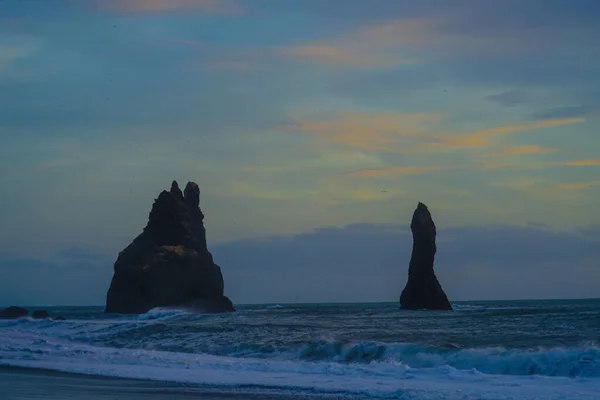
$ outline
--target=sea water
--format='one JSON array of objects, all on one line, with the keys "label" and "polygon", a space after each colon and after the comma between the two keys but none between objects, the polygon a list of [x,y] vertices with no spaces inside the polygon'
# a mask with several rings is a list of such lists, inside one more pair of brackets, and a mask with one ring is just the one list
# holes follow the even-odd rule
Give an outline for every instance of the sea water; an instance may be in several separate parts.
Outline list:
[{"label": "sea water", "polygon": [[549,399],[600,398],[600,300],[465,302],[453,304],[453,312],[400,310],[395,303],[347,304],[295,304],[238,306],[237,313],[208,315],[156,308],[143,315],[125,316],[103,313],[102,307],[61,307],[48,309],[51,315],[64,315],[65,321],[22,319],[0,321],[0,365],[101,376],[142,379],[181,384],[191,390],[261,395],[386,399]]}]

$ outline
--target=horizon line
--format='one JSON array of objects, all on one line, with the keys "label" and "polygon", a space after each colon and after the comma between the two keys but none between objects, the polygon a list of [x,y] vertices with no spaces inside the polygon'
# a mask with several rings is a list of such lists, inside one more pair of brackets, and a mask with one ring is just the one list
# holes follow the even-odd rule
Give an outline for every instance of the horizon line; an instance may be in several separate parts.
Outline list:
[{"label": "horizon line", "polygon": [[[311,305],[345,305],[368,304],[399,304],[399,301],[367,301],[359,302],[342,301],[338,302],[292,302],[294,303],[283,302],[244,303],[234,304],[234,306],[248,306],[271,305],[292,305],[296,306]],[[452,304],[457,303],[484,302],[504,302],[527,301],[573,301],[596,300],[600,300],[600,297],[583,297],[581,298],[528,298],[506,299],[495,299],[463,300],[450,301]],[[19,307],[28,308],[41,308],[74,307],[81,307],[85,308],[98,307],[105,307],[105,305],[66,305],[24,305]],[[178,307],[176,306],[165,306],[163,307],[155,307],[158,308]],[[7,307],[16,306],[14,304],[6,306],[2,305],[3,308]]]}]

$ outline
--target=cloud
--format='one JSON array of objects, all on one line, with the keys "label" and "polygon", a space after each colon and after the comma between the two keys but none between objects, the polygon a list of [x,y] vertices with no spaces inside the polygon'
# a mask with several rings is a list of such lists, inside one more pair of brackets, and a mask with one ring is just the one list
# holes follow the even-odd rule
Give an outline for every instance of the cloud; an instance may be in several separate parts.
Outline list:
[{"label": "cloud", "polygon": [[399,147],[406,140],[419,140],[426,132],[423,126],[429,123],[440,121],[441,115],[433,113],[409,114],[377,113],[348,113],[340,116],[319,120],[304,118],[293,118],[295,124],[275,128],[279,130],[307,133],[319,140],[368,150],[393,151]]},{"label": "cloud", "polygon": [[583,160],[559,161],[515,161],[505,162],[485,161],[483,164],[483,168],[487,170],[494,170],[508,168],[531,169],[538,169],[561,166],[570,167],[591,167],[600,166],[600,159],[581,159]]},{"label": "cloud", "polygon": [[378,0],[373,0],[370,6],[365,6],[364,0],[345,0],[343,6],[335,2],[324,2],[320,0],[305,0],[301,2],[274,2],[273,6],[307,13],[331,21],[351,21],[356,24],[368,24],[374,21],[383,22],[400,18],[422,18],[431,15],[432,11],[453,17],[454,23],[447,28],[458,33],[471,34],[478,32],[486,35],[520,32],[524,30],[543,30],[560,23],[569,28],[574,27],[590,26],[594,27],[600,8],[595,0],[582,0],[575,6],[561,1],[531,0],[525,3],[519,0],[505,0],[503,9],[499,9],[491,3],[466,1],[462,0],[451,2],[443,0],[431,0],[422,2]]},{"label": "cloud", "polygon": [[50,269],[52,270],[60,267],[58,265],[52,262],[44,260],[26,257],[12,257],[4,256],[0,258],[0,266],[5,268],[7,267],[19,269]]},{"label": "cloud", "polygon": [[76,247],[72,247],[63,250],[59,252],[60,256],[67,259],[77,260],[98,261],[102,261],[106,260],[106,255],[86,250]]},{"label": "cloud", "polygon": [[309,45],[305,46],[297,46],[280,49],[281,54],[294,60],[310,63],[328,65],[339,67],[340,66],[366,68],[386,68],[415,63],[417,60],[405,59],[389,54],[366,54],[354,51],[348,49],[323,45]]},{"label": "cloud", "polygon": [[503,136],[521,132],[531,131],[572,124],[576,124],[584,122],[585,118],[579,117],[577,118],[553,119],[505,126],[494,128],[481,130],[471,134],[455,138],[449,139],[444,143],[452,147],[464,148],[479,147],[486,147],[490,146],[493,139],[499,136]]},{"label": "cloud", "polygon": [[556,189],[567,190],[584,190],[600,186],[600,181],[591,181],[589,182],[566,183],[558,183],[555,187]]},{"label": "cloud", "polygon": [[[585,6],[545,0],[524,4],[511,0],[500,8],[489,2],[399,1],[373,0],[376,5],[360,0],[329,1],[240,1],[236,2],[124,1],[8,1],[1,14],[21,19],[19,26],[0,23],[1,39],[0,105],[1,119],[0,180],[9,190],[1,199],[12,212],[3,219],[5,248],[17,247],[19,237],[62,242],[53,249],[52,256],[75,243],[82,248],[124,237],[118,245],[125,245],[145,224],[150,200],[176,176],[201,180],[211,241],[276,233],[280,234],[357,221],[389,221],[404,201],[434,199],[453,209],[452,222],[518,221],[524,214],[559,227],[597,222],[595,190],[556,190],[560,182],[594,182],[598,166],[588,160],[597,155],[598,58],[597,47],[599,2],[586,2]],[[532,122],[584,118],[584,122],[532,129]],[[254,11],[251,18],[223,18],[242,6]],[[26,73],[44,77],[37,82],[15,80],[15,75]],[[530,127],[515,133],[497,127],[523,125]],[[452,171],[424,171],[427,167],[452,166]],[[549,148],[559,149],[560,155],[539,156]],[[349,179],[348,170],[368,179]],[[395,66],[407,60],[418,60],[418,64]],[[211,15],[199,22],[193,16]],[[66,258],[51,262],[65,264]]]},{"label": "cloud", "polygon": [[93,2],[96,8],[112,12],[140,14],[151,14],[184,11],[207,14],[237,14],[243,11],[235,0],[97,0]]},{"label": "cloud", "polygon": [[[376,7],[363,7],[358,2],[338,10],[338,18],[346,14],[354,29],[340,36],[347,38],[347,43],[334,35],[321,43],[334,46],[341,42],[362,54],[392,53],[401,55],[407,59],[419,59],[419,66],[375,71],[339,79],[335,87],[335,94],[349,98],[360,105],[398,107],[400,92],[403,96],[418,97],[429,103],[437,102],[445,105],[442,99],[432,99],[431,92],[452,88],[454,93],[478,92],[478,99],[484,98],[494,103],[507,106],[502,112],[515,112],[527,108],[527,113],[537,119],[581,117],[574,107],[597,107],[598,89],[593,83],[598,73],[598,55],[593,37],[600,34],[599,27],[591,21],[600,16],[598,6],[587,2],[586,6],[556,2],[551,7],[535,1],[525,6],[512,2],[501,10],[495,10],[487,3],[460,2],[451,6],[438,1],[415,5],[403,4],[393,5],[382,3]],[[314,14],[335,18],[335,6],[309,7]],[[407,21],[422,21],[401,34],[388,34]],[[472,102],[465,107],[480,109],[487,105]],[[584,8],[589,7],[589,15],[585,15]],[[350,47],[353,39],[359,44]],[[569,104],[577,105],[570,109]]]},{"label": "cloud", "polygon": [[534,145],[523,145],[521,146],[517,146],[506,148],[500,151],[499,154],[504,155],[528,155],[545,154],[549,154],[556,153],[558,149],[550,148],[545,148],[540,146]]},{"label": "cloud", "polygon": [[[528,94],[524,91],[519,89],[511,89],[494,95],[486,96],[485,99],[499,104],[504,106],[511,107],[527,103],[529,98]],[[549,116],[545,118],[550,118]]]},{"label": "cloud", "polygon": [[[327,65],[366,68],[391,68],[419,62],[418,57],[411,55],[406,46],[412,44],[417,44],[431,40],[434,36],[432,26],[438,21],[426,19],[399,19],[380,24],[375,24],[353,32],[310,42],[282,47],[279,50],[280,54],[293,60]],[[405,50],[408,55],[404,57]]]},{"label": "cloud", "polygon": [[[345,301],[396,301],[406,281],[412,243],[409,227],[411,209],[405,211],[405,225],[361,223],[317,229],[294,235],[263,237],[236,241],[210,246],[215,260],[223,269],[227,294],[237,303]],[[524,221],[524,226],[503,225],[442,227],[443,216],[433,211],[438,227],[438,252],[436,258],[436,272],[451,300],[592,297],[600,290],[600,271],[597,267],[600,262],[598,226],[583,227],[573,232],[552,231],[537,223]],[[77,262],[66,264],[41,259],[1,257],[0,273],[5,279],[0,280],[0,304],[75,304],[102,305],[113,272],[110,263]]]},{"label": "cloud", "polygon": [[372,178],[377,177],[392,178],[400,176],[415,175],[427,172],[445,170],[452,168],[447,166],[402,166],[400,167],[394,167],[371,169],[363,169],[350,172],[346,174],[351,177],[363,177]]},{"label": "cloud", "polygon": [[554,107],[535,114],[535,117],[540,119],[555,118],[566,118],[581,117],[583,116],[587,118],[596,117],[594,116],[600,115],[600,106],[596,105],[579,105],[575,106],[568,106]]},{"label": "cloud", "polygon": [[[246,240],[214,246],[212,250],[216,261],[223,267],[227,291],[236,302],[374,301],[397,301],[406,280],[413,239],[408,229],[409,217],[407,213],[407,225],[373,224],[355,224],[340,228],[330,227],[292,236]],[[559,297],[566,298],[595,296],[600,288],[600,256],[597,250],[600,238],[585,236],[575,232],[559,232],[543,229],[540,224],[530,223],[526,226],[510,226],[502,225],[482,227],[466,226],[451,228],[438,227],[438,253],[436,259],[436,272],[451,300],[537,298]],[[260,286],[248,285],[249,281],[255,281],[260,276]]]},{"label": "cloud", "polygon": [[[548,25],[525,22],[520,15],[516,15],[510,6],[500,13],[484,5],[473,5],[467,2],[452,7],[439,3],[435,6],[413,6],[405,4],[394,6],[387,4],[369,7],[357,3],[343,6],[343,11],[338,7],[334,7],[336,16],[348,15],[349,31],[322,39],[290,46],[288,53],[297,55],[305,51],[304,57],[331,61],[333,57],[342,64],[366,65],[365,60],[379,58],[383,55],[403,55],[400,59],[417,60],[421,62],[441,62],[460,59],[466,60],[477,59],[504,61],[509,57],[528,56],[556,50],[547,37],[558,30],[563,38],[585,42],[589,41],[589,32],[573,25],[567,29],[557,21]],[[320,18],[324,15],[331,17],[331,8],[323,6],[314,11]],[[509,93],[494,99],[507,104],[513,103],[514,96]],[[379,9],[376,17],[370,18],[366,16],[373,14],[372,8]],[[539,18],[557,18],[550,12]],[[529,9],[529,13],[540,14],[538,10]],[[506,15],[506,22],[499,18],[499,14]],[[389,9],[389,13],[381,14],[384,9]],[[565,46],[561,46],[560,50],[570,50]],[[516,10],[523,7],[512,5]]]},{"label": "cloud", "polygon": [[[295,125],[281,126],[279,130],[307,133],[318,139],[356,148],[386,152],[431,152],[448,151],[490,147],[494,145],[494,139],[522,132],[532,131],[585,122],[585,118],[575,118],[553,119],[508,125],[465,133],[436,130],[428,127],[433,123],[442,121],[442,114],[432,113],[410,114],[362,113],[350,113],[337,117],[321,120],[302,118],[295,118]],[[531,148],[520,148],[521,151],[533,149]]]},{"label": "cloud", "polygon": [[0,35],[0,76],[7,71],[9,67],[10,67],[20,60],[26,58],[39,51],[41,45],[40,41],[30,37],[10,36],[7,37]]},{"label": "cloud", "polygon": [[600,241],[600,225],[587,225],[589,226],[584,226],[577,229],[576,231],[582,235],[590,239],[591,240],[595,240]]},{"label": "cloud", "polygon": [[84,261],[61,263],[50,262],[43,259],[23,258],[17,257],[13,259],[0,259],[0,274],[3,278],[0,282],[0,305],[44,306],[67,305],[102,305],[112,276],[112,268],[108,265],[91,263]]},{"label": "cloud", "polygon": [[566,166],[577,167],[598,166],[600,166],[600,159],[585,159],[583,160],[567,161],[558,163],[558,164]]}]

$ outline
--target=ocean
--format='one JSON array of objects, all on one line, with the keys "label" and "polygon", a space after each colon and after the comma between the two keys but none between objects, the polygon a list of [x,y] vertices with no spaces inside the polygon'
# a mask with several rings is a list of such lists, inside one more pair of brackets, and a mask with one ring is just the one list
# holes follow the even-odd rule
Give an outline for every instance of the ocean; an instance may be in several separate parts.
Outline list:
[{"label": "ocean", "polygon": [[51,315],[63,315],[66,321],[22,319],[0,321],[0,399],[7,399],[156,399],[189,398],[212,399],[235,398],[280,399],[600,399],[600,300],[546,300],[542,301],[497,301],[452,303],[456,310],[449,312],[400,310],[397,303],[331,304],[279,304],[238,306],[237,313],[206,315],[158,308],[140,316],[105,315],[101,307],[47,307]]}]

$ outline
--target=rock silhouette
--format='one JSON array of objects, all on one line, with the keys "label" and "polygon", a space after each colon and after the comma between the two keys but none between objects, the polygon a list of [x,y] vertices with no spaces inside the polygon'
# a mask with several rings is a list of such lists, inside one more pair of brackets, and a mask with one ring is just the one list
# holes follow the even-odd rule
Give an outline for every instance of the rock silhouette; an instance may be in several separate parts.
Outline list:
[{"label": "rock silhouette", "polygon": [[434,272],[434,260],[436,252],[436,226],[426,205],[420,201],[412,217],[411,227],[413,238],[413,249],[409,267],[408,280],[400,298],[401,308],[413,310],[420,309],[443,310],[452,310],[452,307]]},{"label": "rock silhouette", "polygon": [[21,307],[11,306],[3,310],[0,310],[0,319],[13,319],[27,316],[29,312],[28,311],[27,309]]},{"label": "rock silhouette", "polygon": [[141,234],[120,253],[114,267],[114,275],[107,296],[105,312],[112,313],[139,314],[160,306],[165,307],[182,306],[198,312],[220,312],[235,311],[231,302],[224,294],[224,284],[220,267],[214,263],[212,255],[207,249],[206,234],[203,222],[204,216],[199,207],[200,191],[196,183],[188,182],[183,193],[175,180],[168,191],[162,191],[154,203],[149,216],[149,221]]}]

